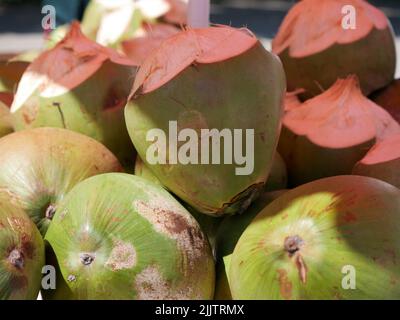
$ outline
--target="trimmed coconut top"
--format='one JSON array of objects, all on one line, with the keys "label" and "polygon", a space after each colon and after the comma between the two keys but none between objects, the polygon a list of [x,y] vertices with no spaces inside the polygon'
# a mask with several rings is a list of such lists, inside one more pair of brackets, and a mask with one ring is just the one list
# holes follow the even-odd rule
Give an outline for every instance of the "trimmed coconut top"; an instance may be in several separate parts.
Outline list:
[{"label": "trimmed coconut top", "polygon": [[74,22],[65,38],[61,41],[53,48],[43,53],[31,63],[21,78],[15,98],[11,108],[12,113],[16,111],[22,106],[35,90],[38,90],[41,95],[46,97],[57,96],[65,93],[74,88],[92,76],[95,72],[99,70],[105,61],[109,60],[116,64],[133,66],[134,65],[129,59],[122,56],[112,49],[104,47],[90,40],[82,34],[79,23]]},{"label": "trimmed coconut top", "polygon": [[[272,43],[273,53],[280,54],[285,50],[289,48],[289,52],[290,56],[300,58],[320,52],[335,44],[345,44],[353,42],[363,38],[369,34],[373,28],[382,30],[388,27],[388,20],[383,12],[363,0],[303,0],[292,7],[280,27],[277,35]],[[342,21],[348,13],[351,5],[355,10],[356,29],[346,29],[342,27]]]},{"label": "trimmed coconut top", "polygon": [[366,155],[360,162],[361,163],[367,165],[371,165],[385,162],[397,159],[400,159],[400,134],[396,134],[385,139],[377,143]]},{"label": "trimmed coconut top", "polygon": [[0,102],[4,103],[7,107],[10,107],[12,103],[13,99],[13,94],[5,92],[0,92]]},{"label": "trimmed coconut top", "polygon": [[124,52],[134,64],[141,65],[146,58],[156,49],[160,46],[163,41],[171,36],[176,34],[180,32],[180,29],[168,24],[161,23],[157,23],[153,24],[145,23],[141,29],[137,32],[137,36],[134,38],[123,42],[122,45]]},{"label": "trimmed coconut top", "polygon": [[304,92],[303,88],[298,90],[290,92],[287,92],[284,99],[284,111],[286,112],[290,111],[294,109],[302,104],[297,95]]},{"label": "trimmed coconut top", "polygon": [[170,9],[164,16],[164,20],[170,23],[178,25],[183,25],[187,23],[187,22],[188,0],[166,0],[169,4],[170,5]]},{"label": "trimmed coconut top", "polygon": [[364,143],[373,139],[381,140],[393,134],[400,133],[400,125],[386,111],[362,95],[357,76],[350,76],[345,79],[339,79],[331,88],[320,95],[308,100],[300,106],[288,111],[283,118],[283,124],[293,132],[299,135],[305,136],[316,145],[331,148],[345,148]]},{"label": "trimmed coconut top", "polygon": [[193,64],[210,64],[224,61],[237,56],[247,51],[256,45],[259,41],[246,29],[237,29],[226,26],[216,26],[213,27],[197,29],[190,29],[180,32],[164,41],[160,47],[150,56],[146,59],[137,74],[131,96],[135,95],[139,89],[142,94],[151,92],[159,88],[171,80],[188,67]]}]

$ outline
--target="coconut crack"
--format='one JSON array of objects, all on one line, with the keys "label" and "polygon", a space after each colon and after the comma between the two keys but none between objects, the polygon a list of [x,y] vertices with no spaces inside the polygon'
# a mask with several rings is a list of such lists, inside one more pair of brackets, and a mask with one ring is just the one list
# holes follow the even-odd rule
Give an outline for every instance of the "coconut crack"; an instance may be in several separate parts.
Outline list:
[{"label": "coconut crack", "polygon": [[296,268],[298,269],[299,277],[302,283],[305,284],[307,279],[307,277],[308,269],[302,256],[300,250],[301,248],[304,244],[304,240],[300,237],[297,235],[295,236],[290,236],[285,239],[284,244],[284,248],[287,253],[288,253],[289,257],[294,257]]},{"label": "coconut crack", "polygon": [[50,204],[47,208],[45,212],[45,218],[49,220],[52,220],[55,214],[56,210],[56,206],[52,204]]},{"label": "coconut crack", "polygon": [[8,260],[12,266],[13,265],[16,268],[20,270],[23,269],[25,260],[23,254],[20,250],[16,249],[15,249],[11,251],[9,255]]},{"label": "coconut crack", "polygon": [[91,264],[92,264],[95,259],[95,255],[93,254],[88,253],[84,253],[80,255],[80,260],[83,265],[87,266]]}]

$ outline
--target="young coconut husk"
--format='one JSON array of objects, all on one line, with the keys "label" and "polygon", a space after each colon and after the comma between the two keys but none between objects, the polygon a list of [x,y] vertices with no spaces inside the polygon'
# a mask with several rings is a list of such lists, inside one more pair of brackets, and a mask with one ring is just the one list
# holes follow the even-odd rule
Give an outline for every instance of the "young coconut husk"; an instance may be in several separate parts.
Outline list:
[{"label": "young coconut husk", "polygon": [[10,98],[9,96],[2,93],[0,93],[0,138],[12,132],[13,132],[12,119],[9,107],[5,102],[9,102]]},{"label": "young coconut husk", "polygon": [[385,181],[399,188],[400,188],[400,133],[389,137],[379,142],[369,151],[365,157],[356,164],[353,170],[353,174],[372,177]]},{"label": "young coconut husk", "polygon": [[[217,216],[244,211],[264,186],[270,170],[279,134],[285,85],[284,73],[279,59],[265,50],[259,41],[246,30],[223,26],[206,28],[185,30],[165,40],[159,49],[144,62],[137,75],[130,100],[125,109],[126,122],[132,140],[142,159],[165,186],[180,198],[201,213]],[[182,164],[169,161],[173,154],[168,154],[166,164],[149,164],[146,158],[147,150],[153,143],[145,139],[148,131],[157,128],[168,134],[170,121],[177,121],[178,130],[189,129],[196,131],[199,141],[211,139],[209,135],[202,137],[201,129],[215,129],[219,130],[250,129],[254,130],[254,169],[250,175],[236,175],[237,163],[225,164],[222,155],[220,164]],[[179,148],[186,143],[181,141],[177,147]]]},{"label": "young coconut husk", "polygon": [[0,61],[0,92],[5,92],[13,94],[16,92],[18,84],[23,74],[29,65],[29,61],[22,60],[15,57],[15,58],[8,60]]},{"label": "young coconut husk", "polygon": [[373,93],[370,97],[374,102],[383,108],[390,113],[393,118],[400,124],[400,78],[390,83],[387,87],[383,89]]},{"label": "young coconut husk", "polygon": [[59,298],[76,299],[178,300],[187,299],[212,299],[214,290],[214,261],[207,241],[195,219],[167,191],[143,178],[125,174],[103,174],[88,179],[79,184],[67,195],[55,217],[45,237],[55,254],[64,282],[69,290],[62,289],[68,294],[63,297],[55,291],[54,296]]},{"label": "young coconut husk", "polygon": [[215,300],[232,300],[232,296],[230,290],[226,270],[227,265],[224,264],[224,259],[232,254],[239,239],[253,219],[270,203],[286,192],[288,190],[280,190],[272,192],[266,192],[259,197],[243,214],[227,217],[225,217],[217,231],[215,248],[217,257],[216,278],[216,283]]},{"label": "young coconut husk", "polygon": [[121,56],[111,49],[103,47],[89,40],[81,33],[79,25],[75,21],[66,37],[53,48],[43,53],[32,62],[24,74],[19,84],[11,109],[13,115],[15,130],[40,127],[59,127],[82,133],[99,141],[109,148],[120,160],[124,164],[134,163],[135,151],[128,135],[125,124],[123,110],[128,95],[133,82],[136,69],[130,60]]},{"label": "young coconut husk", "polygon": [[350,174],[355,164],[362,159],[375,142],[395,133],[400,133],[400,126],[386,111],[362,95],[356,76],[351,76],[346,79],[339,79],[331,88],[320,95],[307,101],[300,106],[286,113],[283,119],[283,128],[278,148],[287,165],[290,186],[295,186],[325,177],[346,174]]},{"label": "young coconut husk", "polygon": [[188,0],[166,0],[170,7],[170,8],[167,13],[162,16],[161,20],[179,27],[183,26],[187,24],[188,8]]},{"label": "young coconut husk", "polygon": [[276,151],[272,165],[264,190],[267,191],[272,191],[285,189],[287,186],[288,178],[286,165],[281,155],[277,152]]},{"label": "young coconut husk", "polygon": [[[302,98],[308,98],[318,95],[322,88],[326,90],[339,78],[343,78],[350,74],[356,74],[360,80],[362,91],[366,95],[389,84],[393,79],[395,71],[396,59],[394,36],[390,23],[384,13],[363,0],[331,0],[327,1],[313,0],[302,0],[293,6],[285,18],[272,44],[273,52],[279,55],[286,71],[288,88],[289,92],[301,87],[307,90],[302,94]],[[355,17],[355,28],[348,28],[349,17]],[[342,10],[350,7],[355,9],[354,16],[351,12],[343,13]]]},{"label": "young coconut husk", "polygon": [[42,274],[42,268],[45,263],[45,256],[43,240],[38,230],[34,224],[24,212],[18,207],[14,206],[0,198],[0,296],[0,300],[36,300],[41,286]]},{"label": "young coconut husk", "polygon": [[157,23],[153,24],[145,23],[135,36],[135,37],[126,41],[122,42],[122,47],[123,51],[132,62],[137,65],[141,65],[146,58],[154,52],[161,44],[164,40],[171,36],[181,31],[177,28],[167,24],[161,23]]},{"label": "young coconut husk", "polygon": [[87,178],[97,174],[109,172],[122,171],[121,167],[115,156],[106,148],[96,141],[88,137],[68,130],[55,128],[38,128],[10,134],[0,139],[0,197],[11,205],[25,212],[35,222],[42,234],[45,234],[49,224],[58,208],[59,203],[74,185]]},{"label": "young coconut husk", "polygon": [[389,184],[369,177],[349,176],[337,176],[316,181],[287,192],[263,209],[251,223],[239,240],[229,261],[228,276],[232,297],[238,299],[332,300],[337,299],[346,300],[374,299],[383,300],[400,299],[400,270],[398,266],[400,262],[400,244],[398,237],[400,230],[400,190]]},{"label": "young coconut husk", "polygon": [[[181,204],[189,211],[199,224],[201,228],[205,235],[206,234],[213,252],[214,252],[216,232],[222,220],[219,218],[214,217],[202,214],[197,211],[184,203]],[[134,171],[135,175],[143,178],[161,186],[164,187],[160,181],[151,171],[138,156],[136,159]]]}]

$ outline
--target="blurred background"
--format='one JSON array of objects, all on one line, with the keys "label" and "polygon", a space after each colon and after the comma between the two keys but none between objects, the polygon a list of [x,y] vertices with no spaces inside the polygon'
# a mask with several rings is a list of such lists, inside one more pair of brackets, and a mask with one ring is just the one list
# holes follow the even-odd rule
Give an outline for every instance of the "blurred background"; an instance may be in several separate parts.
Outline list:
[{"label": "blurred background", "polygon": [[[0,54],[18,53],[23,51],[40,49],[43,45],[44,37],[41,23],[43,16],[41,9],[45,3],[58,5],[62,10],[57,9],[57,24],[60,25],[72,19],[81,18],[85,4],[89,0],[49,0],[45,1],[35,0],[0,0]],[[286,13],[297,0],[212,0],[211,19],[212,23],[231,25],[237,27],[246,26],[260,38],[267,48],[271,47],[270,42],[276,33],[281,22]],[[397,43],[400,47],[400,0],[373,0],[369,1],[384,11],[391,21],[397,36]]]}]

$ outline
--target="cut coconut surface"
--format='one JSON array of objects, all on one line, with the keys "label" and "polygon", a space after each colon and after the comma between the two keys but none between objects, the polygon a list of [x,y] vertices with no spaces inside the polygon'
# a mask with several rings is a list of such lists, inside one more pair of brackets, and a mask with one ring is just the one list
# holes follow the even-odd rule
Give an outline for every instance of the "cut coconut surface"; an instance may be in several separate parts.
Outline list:
[{"label": "cut coconut surface", "polygon": [[400,188],[400,134],[393,135],[379,142],[369,151],[365,157],[356,164],[353,170],[353,174],[373,177],[387,182],[399,188]]},{"label": "cut coconut surface", "polygon": [[169,4],[170,6],[170,10],[161,18],[166,22],[180,26],[187,24],[188,6],[188,0],[166,0]]},{"label": "cut coconut surface", "polygon": [[384,13],[367,2],[362,0],[332,0],[328,1],[310,0],[303,0],[294,5],[288,13],[280,27],[277,35],[272,44],[273,52],[279,55],[285,68],[288,80],[288,90],[294,90],[298,88],[305,88],[302,98],[309,98],[319,94],[321,88],[327,90],[338,78],[345,77],[350,74],[357,74],[360,80],[362,90],[364,94],[368,94],[389,84],[394,76],[396,60],[394,37],[390,23]]},{"label": "cut coconut surface", "polygon": [[370,98],[377,104],[379,105],[389,112],[396,121],[400,124],[400,79],[395,80],[383,89],[373,93]]},{"label": "cut coconut surface", "polygon": [[[263,188],[271,168],[281,125],[281,118],[283,111],[283,98],[286,90],[284,73],[279,59],[265,49],[259,41],[246,29],[236,29],[225,26],[218,26],[201,29],[188,29],[168,38],[152,55],[147,58],[139,69],[129,101],[125,109],[125,118],[130,136],[140,157],[163,184],[181,199],[200,212],[214,216],[243,212]],[[190,161],[186,150],[185,161],[175,160],[173,152],[165,152],[169,156],[157,163],[151,162],[151,155],[157,142],[157,148],[162,148],[162,138],[154,144],[145,137],[151,129],[158,128],[173,135],[175,122],[178,134],[191,133],[184,139],[180,138],[176,145],[180,154],[190,146]],[[229,159],[233,149],[246,146],[254,150],[247,149],[247,163],[252,167],[247,171],[242,165],[238,165],[238,159]],[[233,134],[238,144],[232,145]],[[223,150],[218,159],[213,156]],[[175,141],[169,146],[174,149]]]},{"label": "cut coconut surface", "polygon": [[286,93],[284,103],[284,110],[285,112],[290,111],[294,109],[302,104],[298,96],[298,94],[302,93],[305,91],[301,89],[296,91],[288,92]]},{"label": "cut coconut surface", "polygon": [[278,149],[285,160],[289,171],[289,177],[295,185],[327,176],[350,173],[355,163],[363,157],[376,141],[380,141],[394,134],[400,133],[400,125],[382,108],[363,96],[356,77],[350,76],[345,79],[339,79],[331,88],[320,95],[287,112],[284,116],[283,121],[284,128]]},{"label": "cut coconut surface", "polygon": [[133,83],[137,67],[127,58],[112,49],[104,47],[87,38],[82,34],[79,24],[74,22],[65,38],[53,48],[44,52],[32,62],[22,77],[11,108],[15,130],[21,130],[40,127],[60,127],[84,134],[101,142],[114,153],[126,167],[134,164],[135,152],[126,129],[123,111],[125,104]]},{"label": "cut coconut surface", "polygon": [[225,26],[219,26],[202,29],[190,29],[179,33],[163,42],[160,48],[143,63],[136,77],[133,89],[131,95],[148,93],[157,89],[171,80],[190,65],[201,64],[210,64],[224,61],[240,55],[259,43],[257,39],[246,29],[237,29]]},{"label": "cut coconut surface", "polygon": [[[84,36],[80,29],[79,23],[74,22],[65,38],[61,41],[53,48],[43,53],[31,63],[26,71],[23,75],[18,88],[11,111],[16,112],[37,89],[43,97],[52,97],[64,94],[73,89],[96,73],[101,67],[106,60],[121,65],[133,66],[134,64],[128,59],[120,55],[114,50],[104,47],[90,40]],[[61,60],[64,63],[54,63]]]},{"label": "cut coconut surface", "polygon": [[181,30],[171,25],[161,23],[157,23],[151,24],[146,22],[139,31],[138,29],[137,35],[133,39],[127,40],[122,43],[122,47],[124,52],[133,63],[137,65],[141,65],[145,59],[155,51],[162,43],[166,39],[173,35],[177,34]]}]

